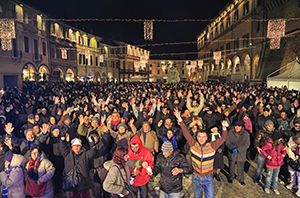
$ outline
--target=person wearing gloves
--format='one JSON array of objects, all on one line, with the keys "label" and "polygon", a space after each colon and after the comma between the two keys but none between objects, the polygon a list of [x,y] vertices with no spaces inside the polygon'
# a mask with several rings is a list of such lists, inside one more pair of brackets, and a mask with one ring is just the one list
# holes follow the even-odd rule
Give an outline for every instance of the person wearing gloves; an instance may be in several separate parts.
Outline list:
[{"label": "person wearing gloves", "polygon": [[244,123],[241,121],[236,121],[234,124],[234,128],[228,131],[228,137],[225,144],[228,149],[229,169],[230,169],[229,174],[228,182],[231,184],[235,177],[235,163],[237,163],[237,178],[241,185],[245,185],[244,178],[244,165],[246,160],[246,156],[247,150],[250,145],[250,138],[249,133],[244,130],[243,125]]},{"label": "person wearing gloves", "polygon": [[22,167],[23,163],[24,164],[25,160],[24,156],[16,154],[11,154],[5,157],[5,171],[0,172],[0,178],[2,185],[2,195],[4,198],[8,198],[12,197],[17,198],[25,198],[24,189],[24,177]]},{"label": "person wearing gloves", "polygon": [[281,133],[275,131],[272,135],[272,136],[268,141],[261,149],[262,149],[261,153],[266,157],[266,161],[267,173],[265,187],[265,192],[270,195],[270,187],[272,181],[272,188],[276,195],[280,195],[279,190],[278,192],[277,186],[278,176],[280,171],[280,167],[284,164],[284,157],[286,156],[287,152],[285,146],[283,145]]},{"label": "person wearing gloves", "polygon": [[160,183],[159,181],[160,187],[160,198],[168,198],[169,196],[173,198],[180,198],[180,194],[183,186],[182,184],[183,174],[193,174],[193,167],[186,161],[185,156],[179,153],[178,150],[174,150],[172,143],[169,141],[165,141],[161,147],[162,153],[159,153],[156,163],[153,169],[153,175],[155,176],[161,173]]},{"label": "person wearing gloves", "polygon": [[205,197],[214,197],[214,186],[212,174],[213,170],[214,157],[215,153],[220,146],[226,141],[227,137],[227,128],[228,124],[226,120],[222,122],[223,130],[221,138],[211,142],[207,142],[208,138],[206,131],[202,130],[197,131],[196,138],[198,139],[196,140],[192,137],[182,119],[179,111],[175,108],[174,114],[179,122],[184,136],[188,142],[191,148],[191,155],[192,165],[194,169],[192,179],[193,187],[195,195],[195,198],[202,198],[203,190],[204,190]]}]

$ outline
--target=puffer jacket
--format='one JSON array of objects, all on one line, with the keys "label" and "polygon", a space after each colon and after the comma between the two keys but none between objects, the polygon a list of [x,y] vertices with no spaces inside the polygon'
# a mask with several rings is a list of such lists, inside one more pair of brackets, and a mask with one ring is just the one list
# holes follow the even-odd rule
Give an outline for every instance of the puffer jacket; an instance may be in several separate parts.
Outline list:
[{"label": "puffer jacket", "polygon": [[[128,156],[130,157],[127,159],[131,160],[135,160],[137,161],[139,160],[147,162],[149,166],[150,166],[152,170],[154,166],[154,158],[152,154],[148,149],[143,146],[142,142],[138,136],[136,134],[131,140],[130,142]],[[131,185],[136,186],[142,186],[146,184],[147,184],[150,179],[150,177],[147,173],[147,171],[145,168],[141,167],[136,169],[140,172],[139,173],[135,178],[134,183]],[[132,144],[135,143],[139,145],[138,155],[135,155],[131,148],[131,144]],[[134,169],[135,168],[131,168],[130,170],[131,174],[132,172]]]},{"label": "puffer jacket", "polygon": [[[262,149],[261,154],[263,154],[266,158],[266,166],[269,168],[280,168],[284,163],[284,157],[286,156],[287,152],[285,148],[282,144],[278,145],[277,150],[277,152],[275,146],[272,150],[272,144],[273,142],[270,138],[267,143],[260,149]],[[271,159],[268,159],[268,156],[271,156]]]},{"label": "puffer jacket", "polygon": [[0,174],[0,179],[2,184],[7,187],[8,195],[9,198],[25,198],[24,189],[24,177],[22,167],[25,161],[25,159],[22,155],[14,154],[13,153],[13,157],[10,166],[17,166],[17,168],[11,171],[9,175],[4,171],[3,170]]},{"label": "puffer jacket", "polygon": [[[160,182],[160,189],[166,193],[168,194],[173,193],[177,193],[181,191],[182,189],[182,182],[183,174],[192,174],[193,172],[193,167],[188,163],[187,162],[184,155],[180,154],[176,149],[168,158],[165,158],[162,153],[159,153],[158,158],[157,156],[157,161],[153,169],[153,175],[157,175],[159,172],[161,175]],[[176,175],[172,175],[172,170],[175,168],[182,168],[184,172]]]},{"label": "puffer jacket", "polygon": [[[47,159],[44,153],[43,152],[40,159],[40,163],[37,169],[38,175],[38,180],[41,184],[47,182],[47,186],[44,195],[41,197],[44,198],[52,198],[54,195],[53,189],[52,178],[55,172],[55,169],[51,161]],[[25,177],[26,179],[28,176],[28,170],[29,162],[28,162],[24,171]]]},{"label": "puffer jacket", "polygon": [[274,131],[276,131],[280,133],[278,130],[274,129],[272,131],[268,131],[268,130],[264,128],[260,130],[256,133],[256,134],[254,142],[254,148],[260,147],[260,148],[267,143],[269,138],[271,138]]}]

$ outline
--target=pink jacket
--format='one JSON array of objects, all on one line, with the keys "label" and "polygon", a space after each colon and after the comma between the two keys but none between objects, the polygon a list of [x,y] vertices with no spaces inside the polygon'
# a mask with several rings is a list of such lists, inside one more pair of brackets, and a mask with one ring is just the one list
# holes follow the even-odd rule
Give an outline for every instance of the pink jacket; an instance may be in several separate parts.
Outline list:
[{"label": "pink jacket", "polygon": [[[281,144],[280,146],[279,144],[276,152],[275,147],[272,150],[272,140],[268,139],[270,140],[260,149],[262,149],[261,154],[263,154],[266,158],[266,166],[269,168],[280,168],[284,163],[284,157],[287,153],[286,149],[284,149],[285,147]],[[270,159],[268,159],[268,155],[269,156],[273,157]],[[282,156],[283,154],[284,156]]]}]

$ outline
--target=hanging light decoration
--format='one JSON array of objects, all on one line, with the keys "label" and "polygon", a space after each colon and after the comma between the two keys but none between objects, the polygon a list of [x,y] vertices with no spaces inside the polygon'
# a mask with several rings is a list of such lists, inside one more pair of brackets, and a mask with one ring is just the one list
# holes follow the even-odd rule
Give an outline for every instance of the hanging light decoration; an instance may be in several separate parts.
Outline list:
[{"label": "hanging light decoration", "polygon": [[148,55],[143,55],[141,56],[140,57],[140,66],[143,71],[146,67],[147,62],[148,64]]},{"label": "hanging light decoration", "polygon": [[102,63],[104,62],[104,57],[105,56],[101,55],[99,57],[99,62]]},{"label": "hanging light decoration", "polygon": [[199,59],[201,60],[198,60],[198,65],[199,69],[202,69],[203,64],[203,62],[204,64],[203,59]]},{"label": "hanging light decoration", "polygon": [[61,58],[63,59],[67,59],[67,49],[63,48],[61,50]]},{"label": "hanging light decoration", "polygon": [[197,65],[196,61],[191,61],[191,66],[190,67],[192,71],[193,72],[194,72]]},{"label": "hanging light decoration", "polygon": [[153,21],[149,20],[145,20],[144,23],[144,40],[153,40]]},{"label": "hanging light decoration", "polygon": [[270,49],[280,49],[280,43],[281,37],[283,37],[285,36],[285,32],[286,20],[284,19],[278,19],[274,20],[270,20],[268,21],[267,38],[270,38]]},{"label": "hanging light decoration", "polygon": [[135,71],[138,72],[140,67],[140,62],[139,61],[135,61],[134,64]]},{"label": "hanging light decoration", "polygon": [[221,60],[222,56],[221,58],[221,51],[216,51],[218,52],[214,52],[214,56],[215,64],[218,65],[220,60]]},{"label": "hanging light decoration", "polygon": [[15,29],[15,23],[13,19],[0,19],[0,36],[1,40],[2,50],[12,50],[12,39],[16,38]]}]

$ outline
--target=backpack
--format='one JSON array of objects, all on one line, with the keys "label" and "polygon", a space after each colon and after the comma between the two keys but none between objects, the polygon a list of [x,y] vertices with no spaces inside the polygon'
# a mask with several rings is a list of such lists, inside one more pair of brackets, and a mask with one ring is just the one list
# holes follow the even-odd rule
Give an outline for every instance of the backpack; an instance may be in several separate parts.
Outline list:
[{"label": "backpack", "polygon": [[102,185],[108,173],[108,170],[104,167],[102,168],[97,171],[100,181],[100,182]]}]

